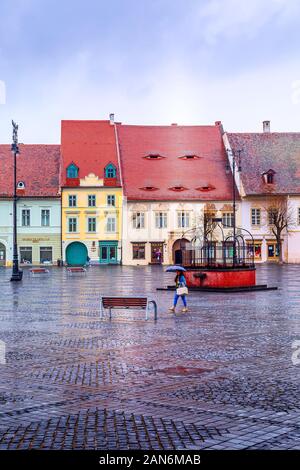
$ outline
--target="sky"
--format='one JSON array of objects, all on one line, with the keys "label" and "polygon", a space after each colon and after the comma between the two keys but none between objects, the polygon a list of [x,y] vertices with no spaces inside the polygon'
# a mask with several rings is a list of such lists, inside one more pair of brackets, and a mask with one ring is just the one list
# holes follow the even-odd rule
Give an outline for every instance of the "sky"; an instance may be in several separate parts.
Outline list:
[{"label": "sky", "polygon": [[300,132],[300,27],[300,2],[296,0],[126,0],[0,0],[0,143],[11,142],[11,118],[19,124],[19,141],[26,143],[60,143],[60,123],[62,119],[108,119],[110,113],[115,113],[115,121],[131,124],[167,125],[174,123],[189,125],[208,125],[221,120],[226,131],[235,132],[261,132],[263,120],[271,120],[271,132]]}]

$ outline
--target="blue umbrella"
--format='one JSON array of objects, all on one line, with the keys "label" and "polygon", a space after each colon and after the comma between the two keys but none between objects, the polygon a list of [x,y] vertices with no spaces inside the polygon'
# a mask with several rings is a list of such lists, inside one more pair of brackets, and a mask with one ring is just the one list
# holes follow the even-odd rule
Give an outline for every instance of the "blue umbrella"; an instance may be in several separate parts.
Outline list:
[{"label": "blue umbrella", "polygon": [[172,266],[169,266],[166,270],[166,272],[173,272],[180,271],[184,272],[187,270],[181,266],[175,265]]}]

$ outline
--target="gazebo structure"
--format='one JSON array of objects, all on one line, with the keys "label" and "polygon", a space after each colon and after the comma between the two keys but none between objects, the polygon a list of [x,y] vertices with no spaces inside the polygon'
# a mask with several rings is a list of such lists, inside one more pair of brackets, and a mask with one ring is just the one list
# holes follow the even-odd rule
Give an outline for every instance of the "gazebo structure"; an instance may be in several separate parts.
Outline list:
[{"label": "gazebo structure", "polygon": [[183,239],[189,238],[191,240],[189,244],[184,244],[181,251],[181,264],[186,270],[186,278],[188,287],[195,288],[212,288],[216,289],[253,287],[256,283],[256,269],[254,263],[254,248],[253,238],[250,232],[242,228],[237,228],[235,234],[231,233],[226,234],[221,219],[213,218],[210,222],[209,228],[196,227],[186,232],[182,236]]}]

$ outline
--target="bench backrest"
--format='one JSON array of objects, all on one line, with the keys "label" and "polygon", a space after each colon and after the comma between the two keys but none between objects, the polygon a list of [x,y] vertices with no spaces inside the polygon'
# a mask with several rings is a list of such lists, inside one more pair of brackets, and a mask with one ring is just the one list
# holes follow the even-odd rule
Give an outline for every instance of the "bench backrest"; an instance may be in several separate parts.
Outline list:
[{"label": "bench backrest", "polygon": [[102,303],[104,308],[118,308],[116,307],[124,308],[129,307],[127,308],[132,308],[136,307],[141,308],[146,308],[147,306],[147,298],[145,297],[102,297]]}]

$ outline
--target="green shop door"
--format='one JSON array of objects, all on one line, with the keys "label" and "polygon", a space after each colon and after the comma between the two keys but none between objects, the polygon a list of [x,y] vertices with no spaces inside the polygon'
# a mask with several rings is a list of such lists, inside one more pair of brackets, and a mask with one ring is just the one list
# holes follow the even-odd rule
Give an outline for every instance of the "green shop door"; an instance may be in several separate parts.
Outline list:
[{"label": "green shop door", "polygon": [[86,247],[83,243],[77,242],[73,242],[67,246],[66,253],[66,260],[68,265],[77,266],[82,266],[86,264],[87,260],[88,252]]},{"label": "green shop door", "polygon": [[118,242],[112,241],[114,242],[99,242],[100,260],[99,258],[100,264],[117,264],[118,262]]},{"label": "green shop door", "polygon": [[4,245],[5,244],[0,243],[0,266],[5,266],[6,262],[6,249]]}]

